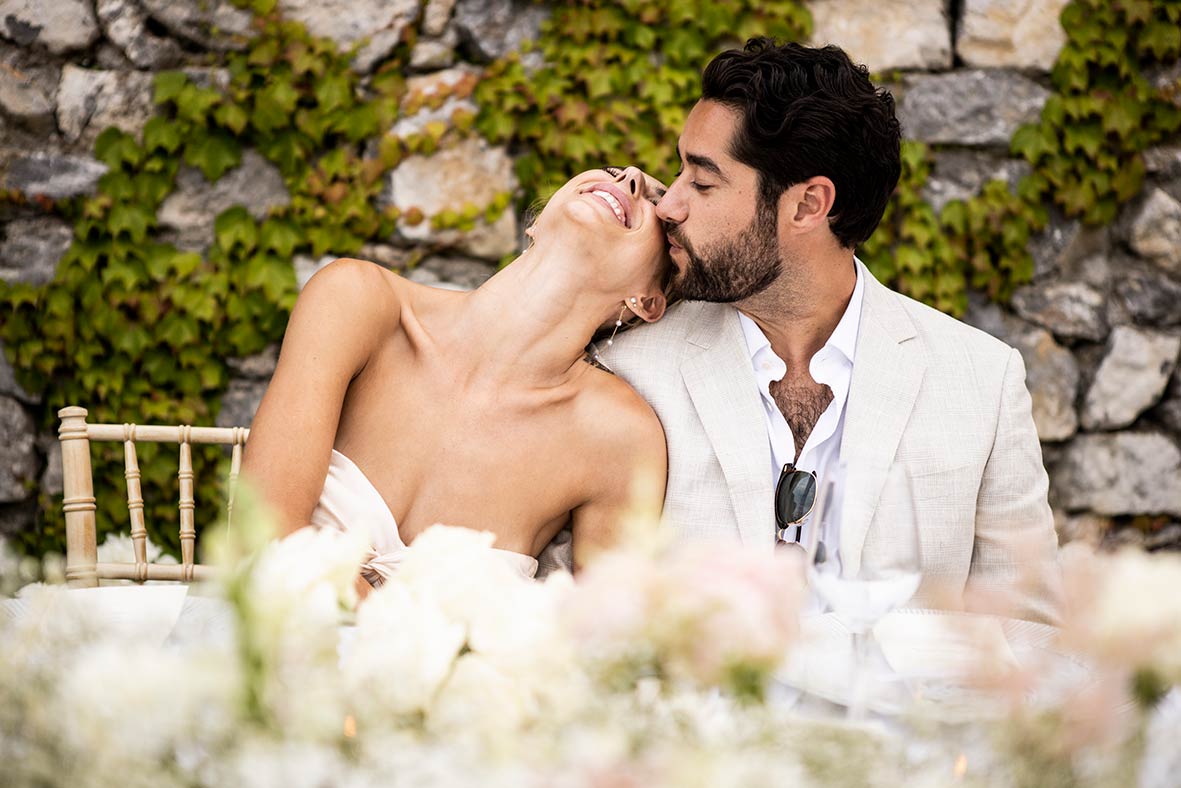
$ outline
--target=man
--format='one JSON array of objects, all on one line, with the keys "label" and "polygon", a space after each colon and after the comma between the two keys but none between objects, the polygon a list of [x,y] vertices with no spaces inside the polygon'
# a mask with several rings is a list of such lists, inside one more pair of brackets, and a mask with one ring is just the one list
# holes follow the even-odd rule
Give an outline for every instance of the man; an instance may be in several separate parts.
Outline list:
[{"label": "man", "polygon": [[913,604],[957,608],[1004,595],[1010,615],[1051,623],[1057,616],[1056,538],[1046,497],[1048,485],[1019,354],[998,340],[882,286],[853,255],[879,222],[900,174],[900,128],[889,93],[878,90],[838,47],[812,48],[752,38],[744,49],[722,53],[705,69],[701,99],[689,115],[677,149],[683,168],[657,206],[666,225],[682,303],[654,326],[620,335],[602,359],[652,403],[666,430],[670,465],[664,519],[683,537],[735,537],[759,547],[795,539],[796,527],[778,528],[773,501],[779,476],[811,482],[792,470],[815,473],[821,485],[843,463],[848,473],[836,479],[841,525],[821,537],[849,573],[889,559],[889,495],[907,494],[884,486],[891,465],[906,468],[920,533],[923,582]]}]

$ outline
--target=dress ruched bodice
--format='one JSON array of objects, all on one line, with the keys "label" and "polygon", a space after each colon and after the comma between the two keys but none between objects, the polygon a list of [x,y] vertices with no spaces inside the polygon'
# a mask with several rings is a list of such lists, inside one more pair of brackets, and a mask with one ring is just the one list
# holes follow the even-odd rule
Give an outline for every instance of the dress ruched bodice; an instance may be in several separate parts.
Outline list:
[{"label": "dress ruched bodice", "polygon": [[[332,450],[327,476],[317,505],[311,516],[310,524],[317,527],[330,527],[345,532],[360,532],[369,548],[361,568],[361,575],[376,587],[392,576],[409,548],[400,537],[396,521],[381,495],[360,469],[346,456],[336,450]],[[526,577],[535,577],[538,567],[537,559],[521,553],[496,549],[493,554],[507,562]]]}]

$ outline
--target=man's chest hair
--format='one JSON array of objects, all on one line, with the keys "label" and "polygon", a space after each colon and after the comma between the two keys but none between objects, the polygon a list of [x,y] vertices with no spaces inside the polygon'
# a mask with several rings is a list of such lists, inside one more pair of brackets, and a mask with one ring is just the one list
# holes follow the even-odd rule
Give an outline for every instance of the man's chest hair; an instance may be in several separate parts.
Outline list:
[{"label": "man's chest hair", "polygon": [[833,399],[833,393],[827,385],[819,384],[809,378],[802,381],[785,378],[780,381],[771,381],[769,388],[770,393],[792,432],[798,456],[810,434],[820,417]]}]

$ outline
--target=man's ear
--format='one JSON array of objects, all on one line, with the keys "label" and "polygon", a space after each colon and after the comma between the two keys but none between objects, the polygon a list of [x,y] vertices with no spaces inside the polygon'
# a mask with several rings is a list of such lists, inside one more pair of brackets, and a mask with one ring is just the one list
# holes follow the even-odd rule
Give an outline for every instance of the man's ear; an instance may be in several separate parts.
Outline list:
[{"label": "man's ear", "polygon": [[646,322],[652,323],[660,319],[664,314],[667,304],[666,298],[663,292],[657,291],[639,297],[636,305],[631,306],[633,312]]},{"label": "man's ear", "polygon": [[835,187],[831,180],[824,176],[815,176],[805,181],[794,185],[784,193],[785,202],[780,205],[780,224],[785,222],[801,231],[809,231],[823,224],[827,226],[829,214],[835,201]]}]

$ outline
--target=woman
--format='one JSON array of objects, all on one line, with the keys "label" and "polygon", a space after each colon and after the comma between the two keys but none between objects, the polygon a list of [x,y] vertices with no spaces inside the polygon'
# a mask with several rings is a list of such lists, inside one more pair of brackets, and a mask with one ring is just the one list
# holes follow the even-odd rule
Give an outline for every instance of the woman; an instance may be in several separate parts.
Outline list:
[{"label": "woman", "polygon": [[666,305],[662,286],[669,268],[664,231],[653,206],[664,188],[636,168],[591,170],[573,178],[555,194],[527,232],[533,243],[519,258],[475,291],[464,293],[421,286],[367,262],[341,259],[319,271],[302,291],[289,323],[278,366],[254,420],[242,471],[277,512],[283,534],[308,524],[364,529],[373,547],[357,586],[362,595],[392,572],[400,551],[428,526],[440,522],[492,531],[496,547],[525,574],[534,574],[538,552],[567,524],[572,524],[574,565],[581,565],[590,551],[611,543],[635,473],[655,471],[663,486],[667,464],[663,431],[653,411],[626,383],[588,362],[584,348],[604,323],[615,330],[632,314],[645,321],[659,320]]}]

